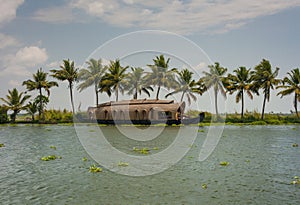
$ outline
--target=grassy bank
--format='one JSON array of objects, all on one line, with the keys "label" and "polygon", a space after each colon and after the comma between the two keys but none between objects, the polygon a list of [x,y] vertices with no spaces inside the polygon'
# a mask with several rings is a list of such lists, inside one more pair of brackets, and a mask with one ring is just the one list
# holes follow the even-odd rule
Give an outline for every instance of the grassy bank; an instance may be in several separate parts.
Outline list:
[{"label": "grassy bank", "polygon": [[[296,124],[300,124],[300,118],[293,114],[274,114],[276,113],[269,114],[265,114],[264,120],[261,120],[259,113],[255,112],[246,112],[242,120],[240,115],[236,113],[227,114],[227,116],[223,115],[217,120],[215,120],[213,115],[209,112],[205,112],[205,116],[204,120],[199,124],[202,126],[208,126],[212,124],[216,125],[220,124],[235,125],[273,125]],[[50,124],[73,123],[73,117],[72,112],[65,110],[67,109],[61,110],[56,110],[52,109],[45,111],[45,120],[39,122],[37,114],[34,119],[36,120],[32,121],[32,116],[28,114],[20,114],[17,116],[16,123],[37,123]],[[187,112],[187,115],[194,117],[198,116],[199,111],[192,110]],[[86,118],[88,117],[86,112],[76,113],[76,118]]]}]

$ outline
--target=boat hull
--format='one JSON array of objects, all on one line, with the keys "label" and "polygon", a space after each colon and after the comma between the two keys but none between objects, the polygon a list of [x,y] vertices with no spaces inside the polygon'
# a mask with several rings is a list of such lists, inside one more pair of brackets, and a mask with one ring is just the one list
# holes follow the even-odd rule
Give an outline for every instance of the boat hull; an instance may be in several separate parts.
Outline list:
[{"label": "boat hull", "polygon": [[182,124],[186,125],[191,124],[197,124],[203,121],[205,116],[204,113],[200,113],[198,117],[194,118],[190,118],[179,120],[172,120],[174,119],[168,120],[107,120],[97,119],[97,123],[100,124],[115,125],[122,124],[126,124],[145,125],[153,125],[157,124],[176,125]]}]

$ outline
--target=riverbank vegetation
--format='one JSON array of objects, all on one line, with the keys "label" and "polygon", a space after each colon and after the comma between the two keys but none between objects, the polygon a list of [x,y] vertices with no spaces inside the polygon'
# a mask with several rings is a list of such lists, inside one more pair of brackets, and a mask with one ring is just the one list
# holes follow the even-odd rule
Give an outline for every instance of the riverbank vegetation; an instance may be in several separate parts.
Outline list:
[{"label": "riverbank vegetation", "polygon": [[[150,97],[152,93],[158,101],[161,97],[160,89],[164,87],[170,91],[164,98],[177,94],[181,95],[181,101],[186,101],[190,104],[195,101],[211,88],[214,92],[214,100],[215,114],[207,113],[204,122],[219,121],[229,123],[273,124],[292,123],[300,123],[297,105],[300,100],[300,75],[299,68],[296,68],[287,73],[287,76],[282,79],[277,78],[280,68],[273,69],[269,61],[264,59],[252,69],[241,66],[229,74],[227,68],[223,67],[218,62],[208,66],[209,71],[203,72],[203,76],[198,79],[194,78],[193,72],[186,68],[180,69],[175,68],[169,69],[170,58],[166,59],[163,55],[155,56],[151,64],[147,65],[148,71],[138,67],[123,66],[119,60],[111,61],[109,65],[103,65],[101,59],[90,59],[87,63],[87,68],[76,68],[74,61],[69,60],[63,60],[63,64],[57,69],[50,70],[51,76],[60,81],[68,81],[69,90],[72,107],[72,112],[65,110],[47,110],[46,107],[50,100],[50,89],[59,84],[55,81],[50,81],[47,79],[48,73],[43,71],[41,67],[36,73],[32,75],[32,79],[25,80],[23,83],[27,90],[26,92],[20,92],[15,88],[9,91],[5,98],[0,98],[4,104],[0,106],[0,123],[13,122],[28,122],[51,123],[72,122],[73,116],[75,112],[73,94],[73,89],[78,82],[77,88],[80,92],[93,85],[96,98],[96,107],[100,102],[99,93],[105,93],[109,96],[115,93],[115,101],[119,101],[119,95],[125,93],[137,100],[142,91]],[[282,97],[293,94],[294,98],[292,104],[295,113],[289,114],[271,114],[265,113],[265,108],[270,99],[271,91],[279,88],[278,94]],[[227,114],[225,118],[218,110],[218,102],[217,100],[220,93],[225,99],[230,95],[235,94],[236,103],[241,103],[241,113]],[[256,96],[263,95],[262,109],[261,113],[256,112],[248,112],[244,105],[246,94],[251,101]],[[22,110],[29,114],[24,119],[16,118]],[[31,96],[26,93],[36,90],[38,91],[38,96]],[[190,110],[186,114],[192,116],[198,112]],[[85,112],[75,114],[85,118]]]}]

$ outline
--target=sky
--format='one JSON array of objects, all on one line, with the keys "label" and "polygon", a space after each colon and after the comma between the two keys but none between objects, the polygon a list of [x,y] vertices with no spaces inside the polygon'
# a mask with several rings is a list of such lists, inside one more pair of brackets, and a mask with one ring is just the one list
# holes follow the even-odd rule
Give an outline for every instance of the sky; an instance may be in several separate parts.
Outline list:
[{"label": "sky", "polygon": [[[25,80],[30,79],[40,66],[47,73],[53,68],[58,69],[64,59],[73,60],[78,68],[85,67],[85,63],[90,57],[103,58],[103,63],[119,58],[124,65],[147,67],[155,56],[162,53],[171,58],[170,65],[179,68],[187,67],[200,77],[210,63],[218,62],[230,72],[242,65],[253,69],[263,58],[269,60],[273,68],[280,67],[279,78],[283,77],[291,70],[300,66],[300,0],[200,0],[175,1],[119,0],[104,1],[100,0],[58,0],[52,1],[30,0],[0,0],[0,97],[5,97],[9,89],[16,88],[21,92],[27,89],[21,84]],[[71,108],[69,99],[68,86],[66,82],[59,82],[59,88],[51,88],[50,102],[47,107],[56,109]],[[281,112],[288,113],[293,109],[292,96],[281,98],[277,96],[278,90],[273,90],[270,101],[266,106],[266,112]],[[82,111],[95,104],[95,99],[92,88],[84,90],[80,94],[76,89],[77,83],[74,88],[75,102],[76,109],[79,105]],[[226,101],[220,96],[219,101],[221,112],[240,112],[240,104],[235,104],[235,95],[228,95]],[[213,111],[211,94],[207,93],[197,98],[196,107],[190,107],[202,110]],[[247,110],[260,112],[263,99],[262,94],[251,100],[246,97],[245,105]],[[113,95],[110,99],[103,93],[100,97],[102,102],[115,99]],[[38,92],[29,92],[34,97]],[[131,97],[125,95],[121,99],[127,99]],[[154,92],[151,97],[156,97]],[[49,80],[53,80],[49,75]]]}]

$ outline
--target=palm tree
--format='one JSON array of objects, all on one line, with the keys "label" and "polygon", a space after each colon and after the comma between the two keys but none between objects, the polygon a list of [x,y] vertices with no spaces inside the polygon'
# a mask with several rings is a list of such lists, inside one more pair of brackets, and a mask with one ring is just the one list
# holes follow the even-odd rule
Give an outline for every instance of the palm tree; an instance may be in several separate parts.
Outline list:
[{"label": "palm tree", "polygon": [[96,96],[96,106],[98,106],[99,102],[99,98],[98,93],[101,92],[100,87],[100,83],[107,69],[108,68],[102,65],[102,59],[96,60],[92,58],[90,60],[86,62],[88,65],[87,69],[81,69],[78,74],[78,79],[81,81],[83,81],[77,88],[79,91],[80,92],[85,89],[93,85],[94,85],[94,88]]},{"label": "palm tree", "polygon": [[165,97],[167,98],[169,96],[177,93],[182,92],[181,98],[180,101],[182,102],[185,95],[187,97],[189,105],[191,104],[191,100],[192,98],[195,102],[197,98],[194,94],[195,93],[202,95],[202,93],[200,89],[196,88],[198,85],[196,81],[192,79],[193,73],[186,68],[179,72],[177,69],[173,69],[173,71],[179,75],[177,77],[178,85],[173,92],[168,93]]},{"label": "palm tree", "polygon": [[26,111],[31,115],[32,119],[32,121],[35,121],[35,116],[34,116],[35,114],[38,110],[38,106],[36,102],[29,102],[26,106]]},{"label": "palm tree", "polygon": [[227,71],[227,68],[221,67],[219,63],[215,61],[215,65],[209,65],[208,68],[210,69],[209,72],[203,72],[205,76],[201,78],[201,80],[204,84],[207,89],[209,89],[213,87],[214,92],[215,104],[216,118],[218,119],[219,116],[217,102],[217,98],[219,91],[226,99],[226,92],[224,86],[225,81],[225,77],[224,76]]},{"label": "palm tree", "polygon": [[154,65],[148,65],[151,69],[152,72],[148,72],[145,78],[147,80],[147,84],[159,87],[157,89],[156,99],[158,100],[159,98],[159,93],[162,86],[163,86],[169,89],[170,88],[174,86],[175,79],[173,70],[168,70],[169,66],[168,64],[169,64],[170,59],[169,57],[166,61],[163,55],[159,55],[161,56],[156,56],[154,60],[153,58]]},{"label": "palm tree", "polygon": [[229,94],[234,94],[232,93],[237,92],[236,99],[236,103],[240,102],[240,99],[242,104],[241,113],[241,119],[243,119],[244,115],[244,92],[248,95],[251,100],[253,99],[253,93],[259,94],[257,89],[252,85],[252,78],[251,73],[252,75],[251,69],[247,69],[246,67],[238,67],[240,68],[234,70],[235,75],[229,74],[227,78],[228,82],[228,86],[226,86],[226,88],[229,92]]},{"label": "palm tree", "polygon": [[14,124],[17,115],[20,111],[26,108],[26,106],[24,106],[25,101],[31,97],[30,95],[25,95],[23,96],[24,93],[22,92],[19,93],[17,89],[15,88],[12,90],[8,90],[9,95],[6,95],[6,99],[2,98],[0,98],[2,101],[6,103],[7,108],[13,111],[13,112],[11,115],[11,120]]},{"label": "palm tree", "polygon": [[[48,97],[50,94],[50,88],[54,86],[58,86],[57,82],[53,81],[47,81],[47,77],[48,73],[43,72],[41,67],[40,69],[38,69],[36,74],[33,74],[33,80],[28,80],[24,81],[22,85],[24,85],[26,86],[28,91],[37,90],[39,91],[39,94],[40,102],[42,102],[42,98],[43,94],[42,93],[42,89],[44,89],[47,93]],[[44,119],[43,104],[44,103],[40,103],[39,110],[39,120],[41,120],[41,115],[42,115]]]},{"label": "palm tree", "polygon": [[128,67],[129,66],[123,67],[121,66],[119,58],[114,61],[110,61],[110,64],[108,68],[108,72],[104,75],[103,79],[100,84],[100,85],[102,88],[102,90],[104,90],[109,93],[111,89],[115,91],[116,99],[117,102],[119,97],[119,92],[120,90],[122,94],[124,91],[124,81],[123,81],[127,75],[126,73],[125,73]]},{"label": "palm tree", "polygon": [[294,108],[297,116],[299,119],[299,116],[297,108],[297,101],[299,101],[300,103],[300,73],[299,68],[295,68],[297,69],[294,69],[290,72],[286,73],[290,76],[289,77],[285,77],[282,81],[283,85],[278,86],[275,88],[281,88],[285,89],[281,91],[276,95],[280,95],[281,93],[281,97],[294,93]]},{"label": "palm tree", "polygon": [[147,86],[144,77],[143,79],[144,69],[137,67],[138,68],[131,67],[131,72],[127,75],[125,85],[125,89],[128,90],[128,94],[131,95],[133,94],[133,99],[137,99],[139,93],[141,95],[142,92],[146,93],[150,98],[150,93],[148,90],[154,91],[152,90],[154,89],[150,86]]},{"label": "palm tree", "polygon": [[264,97],[262,111],[261,118],[262,120],[264,119],[265,105],[267,100],[269,102],[270,97],[271,89],[274,89],[274,85],[278,85],[280,82],[280,80],[275,78],[278,76],[279,68],[276,68],[274,72],[273,73],[272,68],[270,62],[267,60],[263,59],[254,69],[254,73],[252,78],[254,86],[257,88],[255,89],[263,89]]},{"label": "palm tree", "polygon": [[76,80],[77,82],[78,76],[78,68],[75,68],[74,61],[70,61],[69,59],[67,60],[63,60],[63,65],[60,66],[61,69],[59,70],[54,69],[50,71],[53,73],[52,76],[57,79],[61,81],[63,81],[67,80],[70,94],[70,97],[72,108],[73,115],[75,112],[73,98],[73,94],[72,89],[73,91],[73,85]]}]

